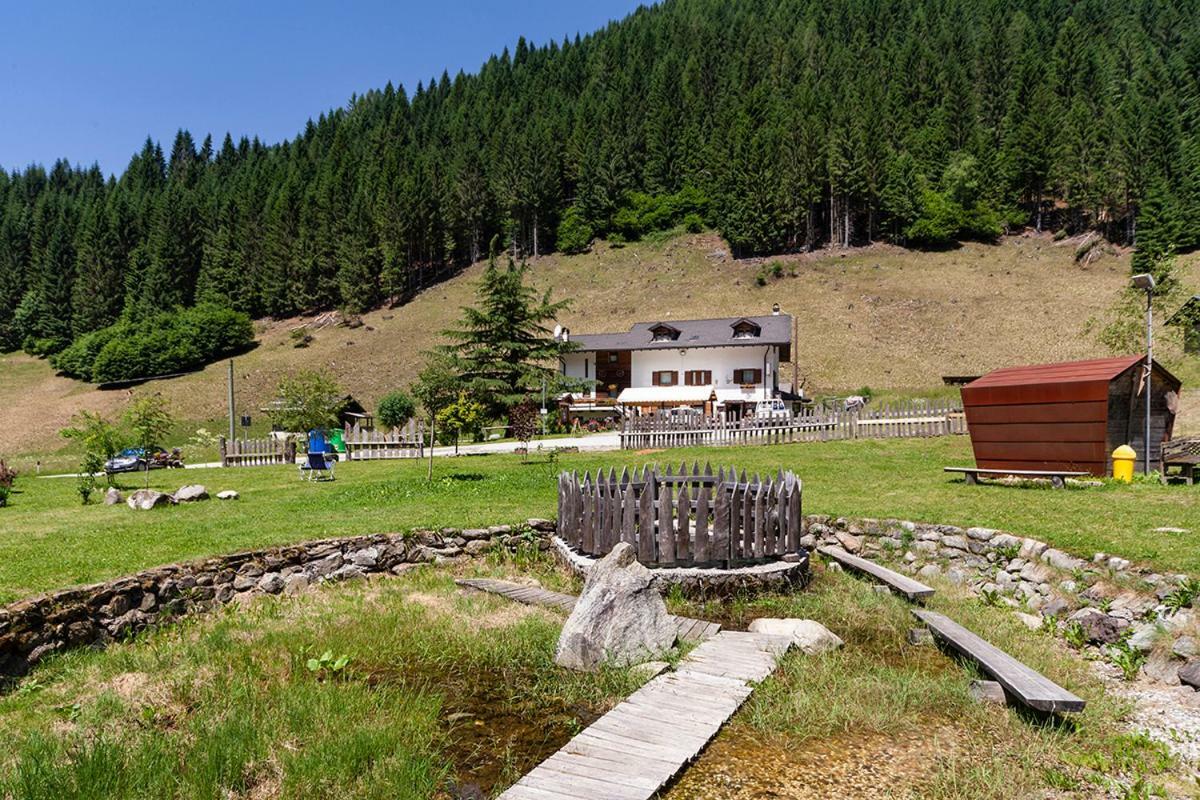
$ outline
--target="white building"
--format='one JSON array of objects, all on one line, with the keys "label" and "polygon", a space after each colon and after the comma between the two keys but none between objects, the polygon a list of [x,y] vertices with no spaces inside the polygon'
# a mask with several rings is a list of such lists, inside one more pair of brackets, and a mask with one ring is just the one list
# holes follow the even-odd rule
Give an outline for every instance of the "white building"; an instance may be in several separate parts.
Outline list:
[{"label": "white building", "polygon": [[676,320],[636,323],[628,332],[591,334],[571,336],[568,330],[561,333],[579,347],[562,358],[563,375],[593,382],[591,390],[571,398],[577,410],[618,406],[626,413],[651,413],[662,408],[693,407],[707,414],[726,413],[739,417],[747,407],[764,400],[782,397],[793,399],[791,383],[781,381],[780,366],[791,360],[792,317],[777,312],[768,316],[694,320]]}]

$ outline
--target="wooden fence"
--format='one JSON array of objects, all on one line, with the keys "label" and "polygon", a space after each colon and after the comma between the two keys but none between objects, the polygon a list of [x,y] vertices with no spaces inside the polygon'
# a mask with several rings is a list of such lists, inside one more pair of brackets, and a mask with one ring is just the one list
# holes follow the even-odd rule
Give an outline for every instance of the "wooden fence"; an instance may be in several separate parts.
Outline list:
[{"label": "wooden fence", "polygon": [[774,560],[785,554],[799,552],[802,520],[802,482],[790,470],[764,480],[720,468],[714,476],[711,465],[693,465],[689,473],[683,464],[678,473],[653,467],[623,471],[619,477],[613,470],[580,476],[573,472],[559,474],[559,534],[570,546],[587,555],[599,557],[609,553],[618,542],[628,542],[636,548],[640,563],[651,567],[706,566],[728,567]]},{"label": "wooden fence", "polygon": [[795,417],[746,418],[732,421],[726,416],[681,418],[673,419],[655,416],[626,418],[622,423],[620,439],[622,449],[657,449],[674,447],[793,443],[868,438],[925,437],[967,433],[967,428],[961,405],[956,401],[911,401],[851,411],[816,409],[807,409]]},{"label": "wooden fence", "polygon": [[343,438],[346,460],[421,458],[424,454],[425,430],[422,423],[410,420],[404,428],[385,433],[372,429],[362,429],[357,425],[344,427]]},{"label": "wooden fence", "polygon": [[294,441],[271,438],[257,439],[227,440],[221,436],[219,443],[221,463],[222,467],[272,465],[277,464],[294,464],[296,457],[296,446]]}]

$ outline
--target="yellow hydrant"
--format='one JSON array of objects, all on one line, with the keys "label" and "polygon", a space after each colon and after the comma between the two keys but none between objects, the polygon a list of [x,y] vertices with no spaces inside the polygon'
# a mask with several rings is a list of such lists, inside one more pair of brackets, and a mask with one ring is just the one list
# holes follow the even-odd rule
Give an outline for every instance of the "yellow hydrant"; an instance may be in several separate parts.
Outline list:
[{"label": "yellow hydrant", "polygon": [[1133,448],[1128,445],[1121,445],[1114,450],[1111,457],[1113,464],[1113,478],[1128,483],[1132,482],[1137,454]]}]

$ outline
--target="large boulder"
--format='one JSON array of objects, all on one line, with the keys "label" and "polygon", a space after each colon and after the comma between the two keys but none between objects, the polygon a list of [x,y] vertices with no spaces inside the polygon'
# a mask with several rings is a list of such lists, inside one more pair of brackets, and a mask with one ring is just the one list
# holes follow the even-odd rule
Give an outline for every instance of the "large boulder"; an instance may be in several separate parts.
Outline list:
[{"label": "large boulder", "polygon": [[205,500],[209,499],[209,494],[205,486],[197,484],[182,487],[174,493],[174,498],[176,502],[191,502]]},{"label": "large boulder", "polygon": [[747,629],[751,632],[790,637],[799,650],[808,655],[814,655],[842,647],[844,643],[842,639],[814,620],[804,619],[790,619],[760,618],[751,622]]},{"label": "large boulder", "polygon": [[130,508],[137,510],[149,510],[158,506],[172,503],[171,496],[161,492],[151,489],[139,489],[130,494],[126,501]]},{"label": "large boulder", "polygon": [[648,660],[668,649],[675,643],[676,629],[663,600],[654,588],[651,572],[636,561],[634,547],[623,541],[589,570],[582,593],[560,634],[555,660],[560,666],[583,671],[593,671],[604,663],[619,666],[626,666]]},{"label": "large boulder", "polygon": [[104,498],[104,505],[116,505],[122,503],[124,499],[119,489],[115,487],[109,487],[106,492]]}]

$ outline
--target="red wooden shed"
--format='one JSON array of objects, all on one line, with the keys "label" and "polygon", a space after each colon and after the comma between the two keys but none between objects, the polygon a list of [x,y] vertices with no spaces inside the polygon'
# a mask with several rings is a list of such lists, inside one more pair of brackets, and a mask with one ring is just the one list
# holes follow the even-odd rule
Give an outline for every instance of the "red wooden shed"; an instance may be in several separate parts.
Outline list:
[{"label": "red wooden shed", "polygon": [[[1139,466],[1144,458],[1143,444],[1145,424],[1143,380],[1145,356],[1134,356],[1006,368],[986,374],[960,389],[977,467],[981,469],[1012,470],[1053,470],[1086,471],[1099,476],[1111,474],[1111,452],[1121,444],[1130,444],[1137,452]],[[1151,402],[1151,460],[1155,465],[1160,459],[1162,442],[1171,437],[1182,382],[1154,361]]]}]

